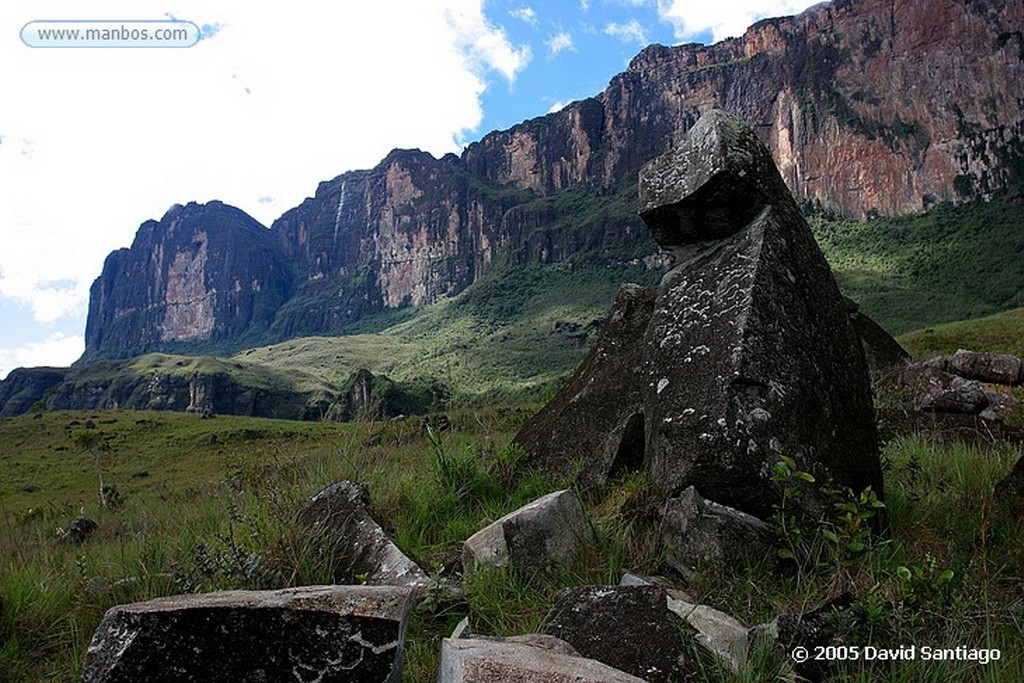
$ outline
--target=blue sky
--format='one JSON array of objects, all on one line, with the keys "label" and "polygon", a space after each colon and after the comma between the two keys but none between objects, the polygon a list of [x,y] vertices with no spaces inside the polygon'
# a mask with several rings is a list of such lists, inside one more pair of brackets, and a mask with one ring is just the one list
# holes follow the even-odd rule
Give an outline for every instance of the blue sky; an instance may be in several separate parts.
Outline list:
[{"label": "blue sky", "polygon": [[[5,93],[0,115],[0,379],[17,366],[70,364],[82,353],[89,287],[110,251],[129,246],[139,225],[177,203],[218,199],[244,209],[266,225],[314,192],[318,182],[352,169],[372,167],[394,147],[416,147],[438,155],[457,151],[486,134],[600,92],[646,43],[712,42],[741,32],[756,19],[796,13],[813,4],[802,0],[721,0],[715,4],[685,0],[380,0],[370,3],[293,0],[287,4],[196,0],[11,0],[0,5],[0,91]],[[26,47],[19,35],[28,22],[63,20],[165,20],[189,20],[202,29],[202,41],[186,49],[48,49]]]}]

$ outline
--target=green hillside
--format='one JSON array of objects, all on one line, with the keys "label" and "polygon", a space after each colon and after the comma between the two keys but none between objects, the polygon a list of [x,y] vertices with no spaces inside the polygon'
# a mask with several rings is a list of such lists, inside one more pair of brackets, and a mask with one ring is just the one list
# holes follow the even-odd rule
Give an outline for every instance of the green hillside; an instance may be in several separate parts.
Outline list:
[{"label": "green hillside", "polygon": [[1024,358],[1024,307],[987,317],[954,322],[925,328],[906,333],[897,338],[901,345],[916,359],[924,359],[936,356],[955,353],[959,349],[963,349],[996,353],[1005,353]]}]

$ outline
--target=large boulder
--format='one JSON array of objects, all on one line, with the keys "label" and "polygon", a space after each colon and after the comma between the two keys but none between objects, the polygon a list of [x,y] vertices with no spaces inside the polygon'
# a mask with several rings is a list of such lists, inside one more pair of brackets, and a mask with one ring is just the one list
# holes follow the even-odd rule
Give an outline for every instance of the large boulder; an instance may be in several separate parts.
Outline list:
[{"label": "large boulder", "polygon": [[84,657],[82,683],[220,681],[319,681],[323,683],[357,681],[400,682],[407,619],[414,603],[411,589],[394,587],[344,586],[312,586],[270,591],[230,591],[198,595],[181,595],[110,608],[101,622]]},{"label": "large boulder", "polygon": [[[576,462],[583,484],[600,484],[619,468],[648,469],[663,495],[672,495],[692,485],[712,500],[764,518],[780,500],[781,490],[770,478],[781,455],[788,455],[815,478],[859,491],[869,486],[882,495],[882,480],[870,385],[864,354],[833,276],[807,225],[763,145],[750,128],[731,115],[712,110],[695,125],[685,143],[640,171],[640,213],[660,246],[674,255],[677,264],[654,290],[624,289],[593,349],[562,392],[516,436],[532,464],[554,467]],[[820,503],[810,487],[795,503],[813,511]]]},{"label": "large boulder", "polygon": [[299,514],[299,521],[313,533],[325,536],[329,541],[329,550],[333,553],[335,570],[334,580],[339,583],[366,583],[372,585],[410,586],[422,595],[431,584],[431,578],[392,542],[370,514],[368,491],[358,484],[347,480],[329,486],[306,502]]},{"label": "large boulder", "polygon": [[527,575],[568,568],[578,558],[585,547],[593,541],[594,534],[579,499],[573,491],[568,489],[550,493],[508,514],[472,535],[463,543],[463,559],[469,565],[510,566]]},{"label": "large boulder", "polygon": [[643,683],[643,679],[625,673],[600,662],[577,655],[569,645],[552,638],[553,643],[538,642],[534,640],[513,639],[445,639],[442,643],[438,683],[503,683],[509,681],[522,681],[532,683]]}]

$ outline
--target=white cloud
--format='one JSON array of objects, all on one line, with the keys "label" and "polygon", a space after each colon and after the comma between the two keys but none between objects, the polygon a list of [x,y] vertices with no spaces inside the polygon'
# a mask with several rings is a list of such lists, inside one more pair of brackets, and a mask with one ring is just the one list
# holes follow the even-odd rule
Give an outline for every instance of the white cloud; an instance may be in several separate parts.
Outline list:
[{"label": "white cloud", "polygon": [[[29,304],[38,323],[83,313],[90,287],[109,251],[129,245],[140,223],[161,216],[172,203],[218,199],[240,207],[266,224],[314,192],[318,182],[350,169],[371,167],[393,147],[418,147],[438,155],[459,150],[463,139],[482,122],[481,95],[495,78],[512,82],[530,61],[529,48],[516,45],[483,14],[483,0],[391,0],[369,3],[324,3],[313,0],[294,0],[290,4],[193,0],[96,0],[87,4],[36,0],[31,3],[0,2],[0,92],[4,93],[0,127],[0,306],[13,301]],[[31,49],[20,42],[17,29],[33,19],[161,19],[167,13],[205,27],[209,37],[190,49]],[[32,348],[51,348],[53,338]]]},{"label": "white cloud", "polygon": [[536,11],[531,6],[524,6],[509,11],[509,15],[514,18],[518,19],[536,27],[538,24],[538,19]]},{"label": "white cloud", "polygon": [[555,113],[561,110],[567,106],[568,102],[564,101],[557,101],[553,104],[552,104],[547,113]]},{"label": "white cloud", "polygon": [[761,19],[796,14],[813,5],[820,0],[729,0],[725,2],[695,2],[691,0],[658,0],[658,14],[661,19],[673,25],[676,38],[682,41],[690,40],[703,33],[710,31],[715,41],[742,35],[750,25]]},{"label": "white cloud", "polygon": [[546,43],[549,51],[549,56],[554,56],[566,50],[575,51],[572,36],[566,32],[559,32],[551,37]]},{"label": "white cloud", "polygon": [[637,20],[633,19],[627,23],[610,23],[604,28],[604,33],[617,38],[624,42],[634,42],[641,46],[645,46],[649,43],[646,32]]},{"label": "white cloud", "polygon": [[83,353],[84,347],[83,339],[79,336],[71,336],[60,333],[53,333],[42,342],[29,343],[19,348],[0,348],[0,379],[6,378],[7,374],[12,370],[19,367],[52,366],[66,366]]}]

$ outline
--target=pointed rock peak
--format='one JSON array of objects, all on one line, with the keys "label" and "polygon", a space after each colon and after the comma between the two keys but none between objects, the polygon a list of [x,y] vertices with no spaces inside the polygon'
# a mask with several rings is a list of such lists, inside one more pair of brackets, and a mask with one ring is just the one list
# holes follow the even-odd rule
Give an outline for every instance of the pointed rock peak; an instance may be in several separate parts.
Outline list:
[{"label": "pointed rock peak", "polygon": [[662,248],[672,252],[684,245],[721,239],[740,231],[767,206],[774,205],[789,208],[793,201],[774,164],[770,153],[747,124],[737,117],[720,110],[709,110],[691,130],[685,141],[671,152],[648,163],[639,173],[640,213],[654,238]]}]

